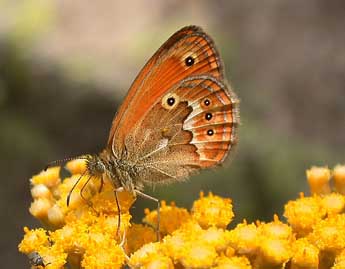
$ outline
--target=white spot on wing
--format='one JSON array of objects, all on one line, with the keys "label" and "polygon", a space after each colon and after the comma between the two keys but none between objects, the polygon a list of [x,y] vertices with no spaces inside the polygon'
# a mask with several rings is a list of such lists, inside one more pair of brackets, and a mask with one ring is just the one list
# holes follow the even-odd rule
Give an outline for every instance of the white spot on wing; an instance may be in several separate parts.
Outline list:
[{"label": "white spot on wing", "polygon": [[158,149],[159,149],[163,148],[167,146],[169,141],[167,138],[163,138],[162,140],[161,138],[159,145],[158,144]]},{"label": "white spot on wing", "polygon": [[191,105],[193,110],[192,111],[189,115],[185,120],[183,125],[183,129],[186,130],[187,130],[193,127],[193,125],[194,121],[191,119],[200,113],[202,112],[202,108],[200,107],[199,103],[192,103]]}]

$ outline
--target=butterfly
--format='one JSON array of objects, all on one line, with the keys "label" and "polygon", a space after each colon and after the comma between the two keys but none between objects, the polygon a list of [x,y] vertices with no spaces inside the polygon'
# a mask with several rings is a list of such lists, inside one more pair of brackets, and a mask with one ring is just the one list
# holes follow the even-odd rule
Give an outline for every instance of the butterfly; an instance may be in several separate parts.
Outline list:
[{"label": "butterfly", "polygon": [[117,192],[123,190],[130,192],[135,197],[139,195],[157,202],[159,211],[159,200],[142,192],[144,185],[154,185],[182,181],[201,169],[215,167],[224,161],[233,147],[237,142],[237,132],[239,121],[239,100],[226,81],[222,62],[213,40],[198,26],[187,26],[174,33],[158,50],[150,59],[140,72],[129,89],[128,93],[113,120],[105,149],[101,153],[86,156],[87,167],[86,172],[91,176],[109,178],[114,186],[117,205],[119,210]]}]

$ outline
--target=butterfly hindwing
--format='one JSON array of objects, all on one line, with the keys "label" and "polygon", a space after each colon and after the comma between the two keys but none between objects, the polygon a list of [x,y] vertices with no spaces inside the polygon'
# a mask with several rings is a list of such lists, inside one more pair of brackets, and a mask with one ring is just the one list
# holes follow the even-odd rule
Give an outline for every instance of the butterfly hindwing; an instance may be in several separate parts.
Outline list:
[{"label": "butterfly hindwing", "polygon": [[182,180],[197,169],[215,166],[223,161],[231,148],[236,142],[236,133],[238,121],[238,100],[234,93],[214,77],[206,76],[194,76],[177,83],[174,87],[158,100],[146,115],[126,138],[125,142],[128,154],[128,159],[134,162],[142,169],[138,180],[147,181],[153,181],[157,183],[166,183],[172,180]]}]

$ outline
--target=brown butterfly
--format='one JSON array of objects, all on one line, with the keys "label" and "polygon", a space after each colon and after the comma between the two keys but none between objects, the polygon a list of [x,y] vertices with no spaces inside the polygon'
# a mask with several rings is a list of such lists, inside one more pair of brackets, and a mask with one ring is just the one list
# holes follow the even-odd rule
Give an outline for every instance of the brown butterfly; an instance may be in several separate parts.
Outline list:
[{"label": "brown butterfly", "polygon": [[235,94],[226,83],[224,76],[224,69],[218,52],[211,38],[200,28],[196,26],[187,26],[175,33],[160,47],[143,68],[133,83],[123,103],[114,118],[106,147],[100,154],[87,156],[87,172],[90,176],[110,178],[114,186],[116,199],[118,191],[125,190],[131,192],[134,196],[139,195],[155,201],[159,204],[158,200],[141,192],[145,184],[155,185],[181,181],[200,169],[213,167],[223,162],[237,141],[237,128],[239,121],[239,102]]}]

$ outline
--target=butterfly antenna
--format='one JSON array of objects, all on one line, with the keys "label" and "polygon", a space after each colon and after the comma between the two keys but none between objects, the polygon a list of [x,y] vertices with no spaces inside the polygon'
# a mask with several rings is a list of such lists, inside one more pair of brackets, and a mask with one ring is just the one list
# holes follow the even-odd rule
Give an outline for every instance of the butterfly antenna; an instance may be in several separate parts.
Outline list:
[{"label": "butterfly antenna", "polygon": [[73,191],[78,184],[82,177],[86,174],[87,170],[85,170],[81,175],[73,186],[68,194],[66,204],[67,202],[67,206],[69,206],[70,202],[71,195]]},{"label": "butterfly antenna", "polygon": [[65,158],[63,159],[53,161],[49,163],[45,166],[44,171],[45,171],[50,167],[57,165],[59,165],[63,163],[65,163],[72,160],[79,159],[88,159],[87,156],[83,155],[81,155],[81,156]]}]

